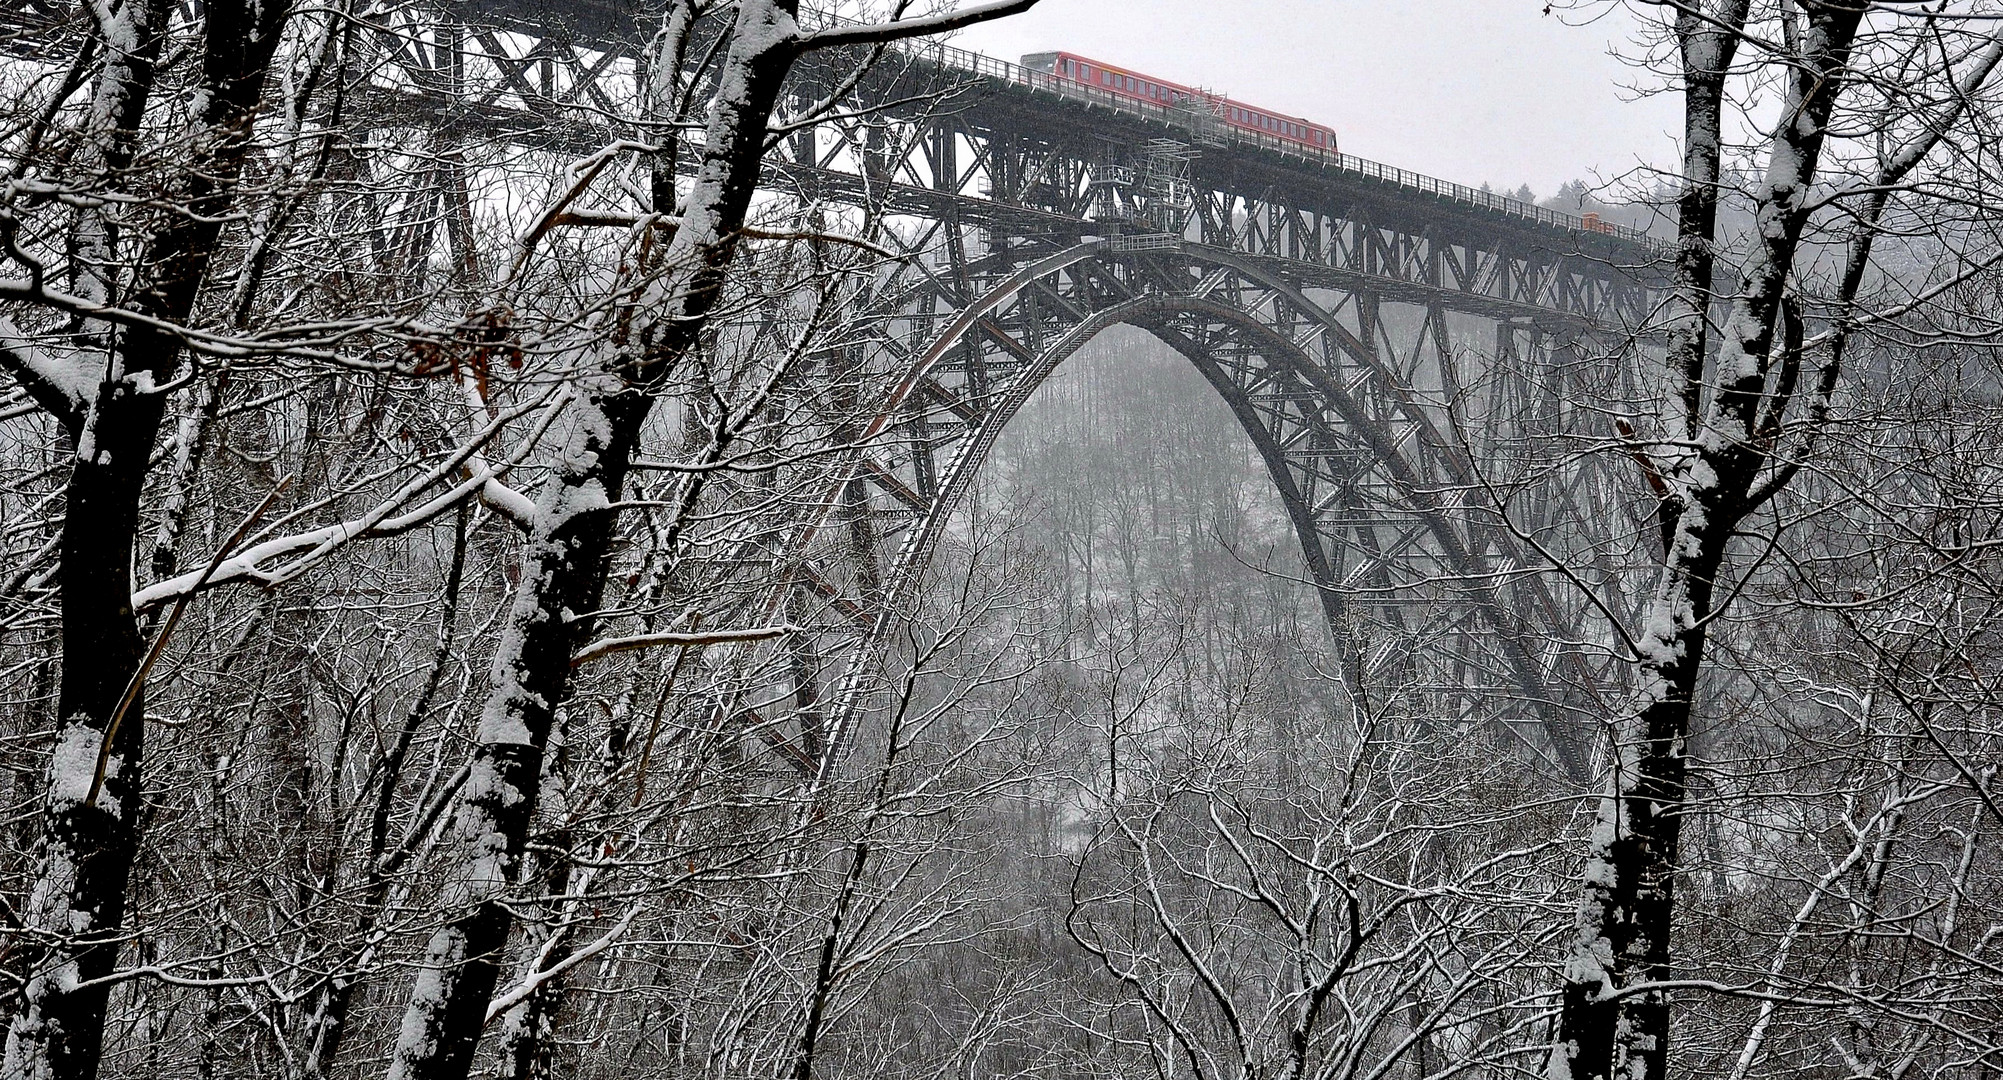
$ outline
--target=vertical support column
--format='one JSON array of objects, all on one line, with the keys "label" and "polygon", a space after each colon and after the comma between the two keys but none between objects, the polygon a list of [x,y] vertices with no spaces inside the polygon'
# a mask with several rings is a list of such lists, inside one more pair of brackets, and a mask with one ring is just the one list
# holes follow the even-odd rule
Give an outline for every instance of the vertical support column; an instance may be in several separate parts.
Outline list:
[{"label": "vertical support column", "polygon": [[[928,134],[928,166],[932,174],[932,185],[935,190],[952,194],[958,194],[959,178],[957,164],[957,133],[950,119],[941,118],[934,121],[932,129]],[[952,228],[953,223],[949,223],[948,228]]]},{"label": "vertical support column", "polygon": [[[790,636],[790,661],[796,713],[800,733],[802,754],[818,768],[823,753],[825,740],[825,723],[821,711],[819,678],[821,659],[812,633],[804,632]],[[808,625],[805,587],[797,583],[788,590],[785,616],[795,627]]]},{"label": "vertical support column", "polygon": [[904,426],[909,430],[908,441],[919,495],[928,505],[938,496],[937,472],[932,445],[931,428],[926,415],[933,406],[928,394],[914,393],[905,406],[908,416]]}]

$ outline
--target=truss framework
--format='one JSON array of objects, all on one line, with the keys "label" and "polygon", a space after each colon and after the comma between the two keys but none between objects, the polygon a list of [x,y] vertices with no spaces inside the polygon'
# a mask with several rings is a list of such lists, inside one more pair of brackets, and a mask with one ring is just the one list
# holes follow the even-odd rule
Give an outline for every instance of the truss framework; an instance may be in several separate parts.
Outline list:
[{"label": "truss framework", "polygon": [[[1577,720],[1579,688],[1601,682],[1578,643],[1594,638],[1588,606],[1528,570],[1538,562],[1500,522],[1484,492],[1485,453],[1521,453],[1563,428],[1562,383],[1585,356],[1608,356],[1637,341],[1650,311],[1654,246],[1504,210],[1449,187],[1257,144],[1209,145],[1173,121],[1023,83],[1003,64],[986,73],[925,50],[890,56],[858,90],[864,105],[781,137],[767,179],[779,197],[868,212],[904,250],[868,357],[867,430],[826,433],[851,451],[823,497],[796,506],[794,524],[745,568],[772,577],[770,609],[814,624],[792,642],[791,688],[763,696],[793,713],[754,725],[795,769],[826,779],[867,711],[870,663],[994,439],[1047,375],[1098,332],[1118,323],[1140,327],[1189,359],[1233,410],[1261,455],[1288,513],[1340,650],[1362,640],[1408,642],[1443,714],[1495,713],[1576,778],[1589,770],[1592,739]],[[439,11],[414,5],[381,9],[358,38],[385,124],[426,124],[454,138],[590,151],[626,135],[612,120],[630,114],[639,29],[613,9],[578,4],[559,20],[515,2]],[[1583,466],[1551,469],[1523,515],[1537,529],[1587,531],[1615,500],[1606,479]],[[793,105],[803,107],[827,89],[843,58],[799,72]],[[465,180],[446,163],[434,169],[443,205],[465,206]],[[60,27],[54,9],[26,6],[15,14],[21,26]],[[1457,337],[1477,325],[1480,353]]]}]

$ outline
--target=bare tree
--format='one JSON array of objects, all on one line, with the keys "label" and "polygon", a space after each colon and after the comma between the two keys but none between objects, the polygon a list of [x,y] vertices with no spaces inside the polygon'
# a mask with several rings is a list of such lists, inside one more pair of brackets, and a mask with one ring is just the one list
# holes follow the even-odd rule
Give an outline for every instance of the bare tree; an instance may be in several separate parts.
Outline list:
[{"label": "bare tree", "polygon": [[[1721,2],[1660,4],[1668,67],[1686,105],[1675,258],[1663,315],[1668,351],[1658,394],[1632,447],[1658,499],[1659,561],[1637,624],[1622,631],[1636,670],[1637,700],[1612,723],[1611,788],[1601,800],[1580,885],[1579,932],[1565,962],[1562,1012],[1548,1069],[1551,1077],[1664,1077],[1670,1062],[1672,943],[1682,828],[1690,795],[1687,756],[1695,688],[1705,663],[1707,632],[1734,590],[1722,577],[1742,522],[1772,500],[1819,453],[1853,338],[1875,316],[1864,290],[1887,205],[1932,197],[1916,179],[1969,117],[2002,52],[1977,8],[1949,15],[1913,5]],[[1751,226],[1736,257],[1720,264],[1719,203],[1734,175],[1747,175]],[[1751,131],[1743,174],[1728,170],[1740,130]],[[1841,268],[1825,276],[1815,259],[1831,249]]]},{"label": "bare tree", "polygon": [[[134,614],[130,571],[140,534],[139,508],[169,389],[191,376],[180,333],[208,282],[247,158],[253,121],[292,12],[287,2],[208,5],[184,52],[167,3],[135,0],[115,8],[97,8],[70,72],[44,92],[39,120],[12,134],[6,252],[19,273],[0,295],[35,308],[34,321],[67,320],[61,332],[31,336],[10,320],[0,324],[0,359],[38,405],[59,421],[72,451],[58,559],[63,665],[38,867],[24,923],[34,938],[27,982],[9,1032],[4,1070],[10,1076],[88,1077],[96,1074],[111,974],[123,934],[127,878],[140,836],[145,715],[143,684],[147,645]],[[186,105],[156,98],[182,79],[192,92]],[[65,144],[67,168],[38,151],[50,142]]]},{"label": "bare tree", "polygon": [[[573,657],[592,634],[603,591],[617,505],[658,386],[696,349],[719,306],[751,204],[768,142],[767,127],[789,70],[804,53],[840,46],[871,45],[952,29],[1028,9],[1035,0],[1002,0],[936,16],[809,32],[800,29],[793,0],[743,0],[737,3],[711,98],[694,183],[675,208],[675,231],[648,279],[635,283],[631,310],[651,315],[651,324],[628,330],[635,349],[603,344],[584,357],[567,417],[569,432],[534,512],[519,593],[494,662],[494,689],[483,710],[470,772],[451,826],[458,852],[445,902],[458,914],[433,936],[412,994],[388,1076],[419,1078],[464,1077],[471,1066],[513,919],[507,903],[535,811],[551,724],[569,689]],[[695,5],[678,2],[668,13],[661,56],[677,61]],[[673,87],[675,74],[662,69],[649,76],[652,86]]]}]

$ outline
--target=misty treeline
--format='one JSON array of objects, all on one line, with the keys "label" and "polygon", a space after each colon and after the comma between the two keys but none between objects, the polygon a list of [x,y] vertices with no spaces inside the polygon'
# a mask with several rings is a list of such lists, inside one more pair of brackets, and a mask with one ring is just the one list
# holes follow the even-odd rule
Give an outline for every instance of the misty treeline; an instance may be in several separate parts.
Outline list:
[{"label": "misty treeline", "polygon": [[[824,656],[808,628],[857,606],[802,561],[802,507],[824,507],[858,560],[840,579],[872,586],[856,470],[886,387],[879,327],[924,236],[870,185],[827,203],[769,159],[812,123],[860,124],[893,138],[867,91],[903,40],[1014,13],[1034,1],[852,10],[802,26],[792,0],[650,2],[588,124],[500,115],[458,85],[451,23],[362,0],[98,0],[10,27],[0,100],[0,368],[0,730],[8,842],[0,856],[0,1077],[1345,1077],[1991,1076],[2003,1071],[2003,896],[1996,783],[2003,575],[2003,395],[1995,6],[1782,0],[1637,1],[1636,80],[1685,102],[1676,168],[1631,177],[1629,195],[1664,192],[1649,325],[1602,328],[1557,350],[1459,350],[1457,391],[1426,403],[1472,481],[1437,496],[1528,554],[1470,590],[1521,599],[1534,579],[1578,619],[1536,621],[1552,701],[1591,758],[1582,779],[1515,703],[1442,683],[1426,660],[1446,610],[1328,625],[1261,464],[1203,380],[1136,333],[1116,332],[1059,374],[1004,437],[917,589],[866,598],[901,610],[880,655]],[[438,78],[400,85],[372,59],[387,36]]]}]

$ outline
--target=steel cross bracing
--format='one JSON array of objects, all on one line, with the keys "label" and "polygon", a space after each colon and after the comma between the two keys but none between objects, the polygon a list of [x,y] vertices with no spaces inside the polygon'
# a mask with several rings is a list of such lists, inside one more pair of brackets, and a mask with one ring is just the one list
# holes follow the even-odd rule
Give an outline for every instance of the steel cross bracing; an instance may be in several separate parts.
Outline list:
[{"label": "steel cross bracing", "polygon": [[[888,287],[855,405],[873,422],[824,434],[848,450],[822,498],[801,501],[794,525],[743,566],[775,581],[768,610],[814,624],[792,642],[791,687],[763,694],[760,734],[803,772],[829,774],[867,703],[871,658],[1000,429],[1053,369],[1099,331],[1120,322],[1143,328],[1191,360],[1230,406],[1259,450],[1288,510],[1341,652],[1367,645],[1405,650],[1410,684],[1430,688],[1442,714],[1494,714],[1569,773],[1584,775],[1590,742],[1573,718],[1586,672],[1587,610],[1527,570],[1538,562],[1486,507],[1488,460],[1563,433],[1558,384],[1581,358],[1606,354],[1646,323],[1659,247],[1645,239],[1423,176],[1224,129],[1201,118],[1060,84],[1013,65],[932,45],[890,54],[857,91],[862,105],[781,138],[769,172],[775,197],[869,211],[905,255]],[[611,6],[487,0],[448,8],[378,5],[362,16],[375,123],[584,154],[628,135],[605,118],[632,114],[634,60],[646,30]],[[1562,526],[1609,515],[1614,496],[1589,467],[1552,468],[1528,502],[1549,546],[1591,550]],[[825,57],[797,73],[796,105],[814,100],[850,57]],[[32,34],[57,33],[66,11],[25,5],[11,17]],[[434,171],[446,203],[466,198],[448,164]]]}]

